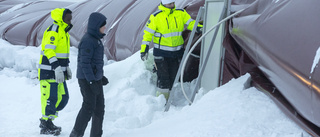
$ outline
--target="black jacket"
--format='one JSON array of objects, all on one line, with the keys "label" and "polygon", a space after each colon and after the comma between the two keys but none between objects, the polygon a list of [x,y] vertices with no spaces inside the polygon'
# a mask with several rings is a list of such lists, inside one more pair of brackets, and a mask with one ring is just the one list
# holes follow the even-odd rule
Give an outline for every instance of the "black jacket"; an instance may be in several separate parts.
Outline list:
[{"label": "black jacket", "polygon": [[107,18],[102,14],[100,13],[95,12],[90,15],[88,23],[88,27],[87,32],[82,38],[79,44],[78,49],[78,57],[77,74],[77,78],[80,79],[86,79],[88,82],[93,81],[97,81],[103,78],[103,69],[104,63],[103,59],[104,55],[104,48],[103,44],[100,39],[106,34],[104,34],[100,33],[99,29],[105,22]]}]

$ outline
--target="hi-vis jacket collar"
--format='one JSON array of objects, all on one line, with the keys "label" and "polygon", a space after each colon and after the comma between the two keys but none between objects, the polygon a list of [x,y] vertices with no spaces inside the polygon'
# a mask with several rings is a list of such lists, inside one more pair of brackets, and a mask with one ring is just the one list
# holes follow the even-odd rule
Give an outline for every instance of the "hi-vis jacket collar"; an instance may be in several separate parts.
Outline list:
[{"label": "hi-vis jacket collar", "polygon": [[158,6],[158,9],[162,11],[163,12],[164,12],[168,15],[172,13],[176,8],[175,6],[173,9],[168,8],[161,4]]}]

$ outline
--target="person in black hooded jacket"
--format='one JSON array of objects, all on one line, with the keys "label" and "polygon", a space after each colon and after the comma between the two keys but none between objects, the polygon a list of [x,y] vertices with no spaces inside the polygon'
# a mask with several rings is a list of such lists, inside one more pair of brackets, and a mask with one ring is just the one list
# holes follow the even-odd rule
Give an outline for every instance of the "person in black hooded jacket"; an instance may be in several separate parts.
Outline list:
[{"label": "person in black hooded jacket", "polygon": [[97,12],[93,12],[89,18],[87,32],[82,38],[79,44],[78,49],[78,56],[77,75],[78,81],[80,88],[81,93],[83,97],[83,101],[82,106],[78,114],[72,131],[69,137],[82,137],[89,121],[92,117],[92,124],[91,128],[90,137],[102,137],[102,126],[104,114],[104,109],[105,107],[104,102],[103,85],[106,85],[108,83],[108,79],[103,75],[103,67],[104,63],[103,59],[104,53],[104,48],[103,44],[100,39],[101,39],[105,36],[104,32],[106,28],[106,22],[107,18],[102,14]]}]

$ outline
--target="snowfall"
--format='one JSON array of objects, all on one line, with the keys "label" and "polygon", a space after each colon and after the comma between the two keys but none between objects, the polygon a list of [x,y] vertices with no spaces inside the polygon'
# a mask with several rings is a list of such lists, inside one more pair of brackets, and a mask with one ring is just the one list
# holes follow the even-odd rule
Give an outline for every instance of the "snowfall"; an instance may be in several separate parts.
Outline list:
[{"label": "snowfall", "polygon": [[[103,124],[103,137],[302,137],[309,137],[310,135],[297,125],[283,113],[267,95],[253,87],[245,88],[244,84],[250,76],[248,74],[244,75],[239,78],[231,80],[226,84],[209,91],[203,88],[199,89],[193,104],[189,105],[182,92],[180,84],[175,85],[177,90],[174,93],[174,98],[169,111],[165,112],[164,108],[166,101],[163,96],[155,97],[156,84],[156,74],[152,72],[152,56],[145,62],[141,61],[139,52],[121,61],[108,60],[105,56],[104,74],[109,80],[110,83],[104,87],[105,105],[105,112]],[[37,77],[37,67],[39,62],[40,52],[40,47],[20,45],[13,45],[5,41],[0,39],[0,137],[43,137],[49,135],[40,135],[39,120],[41,116],[40,87]],[[55,124],[62,127],[62,131],[60,137],[68,137],[75,123],[75,119],[82,104],[82,98],[77,80],[75,76],[76,72],[78,48],[72,46],[70,52],[70,66],[73,73],[73,78],[67,82],[70,98],[68,104],[63,110],[59,112],[59,117],[54,120]],[[196,82],[194,81],[187,83],[183,83],[184,88],[188,97],[190,97]],[[87,137],[90,133],[91,124],[89,123],[84,136]]]}]

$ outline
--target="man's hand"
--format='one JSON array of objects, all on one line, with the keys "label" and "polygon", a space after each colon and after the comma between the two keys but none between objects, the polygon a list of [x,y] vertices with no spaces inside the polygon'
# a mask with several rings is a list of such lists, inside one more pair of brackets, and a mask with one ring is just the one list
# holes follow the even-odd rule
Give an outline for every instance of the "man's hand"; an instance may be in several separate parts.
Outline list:
[{"label": "man's hand", "polygon": [[54,70],[55,74],[55,79],[57,83],[60,83],[64,82],[65,78],[64,79],[64,74],[62,70],[61,66],[59,66]]},{"label": "man's hand", "polygon": [[109,83],[108,79],[104,76],[103,75],[102,81],[102,85],[107,85]]},{"label": "man's hand", "polygon": [[148,52],[145,52],[141,53],[141,60],[144,61],[148,59]]},{"label": "man's hand", "polygon": [[196,31],[198,34],[202,34],[203,30],[203,27],[197,27]]},{"label": "man's hand", "polygon": [[67,70],[67,80],[70,80],[72,77],[72,73],[70,67],[68,65]]},{"label": "man's hand", "polygon": [[140,53],[141,55],[141,60],[144,61],[148,59],[148,55],[149,45],[146,45],[145,51]]}]

